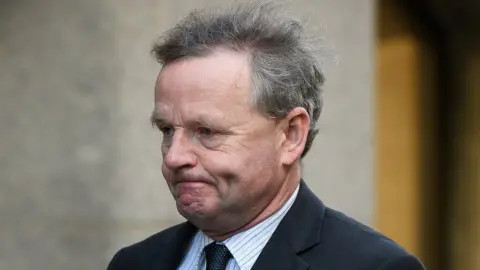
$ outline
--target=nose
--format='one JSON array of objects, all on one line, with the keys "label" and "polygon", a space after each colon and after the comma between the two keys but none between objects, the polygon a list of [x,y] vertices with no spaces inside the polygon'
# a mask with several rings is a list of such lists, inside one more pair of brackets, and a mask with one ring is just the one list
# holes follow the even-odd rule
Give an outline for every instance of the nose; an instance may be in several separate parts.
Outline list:
[{"label": "nose", "polygon": [[177,130],[174,134],[169,145],[165,147],[163,158],[164,165],[171,170],[174,171],[184,168],[195,167],[197,162],[197,158],[193,151],[191,143],[183,130]]}]

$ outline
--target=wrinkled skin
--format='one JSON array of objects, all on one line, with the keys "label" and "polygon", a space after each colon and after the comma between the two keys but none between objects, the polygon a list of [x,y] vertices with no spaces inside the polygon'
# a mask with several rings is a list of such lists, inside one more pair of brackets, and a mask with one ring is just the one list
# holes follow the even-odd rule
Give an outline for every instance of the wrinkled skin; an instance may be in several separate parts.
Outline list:
[{"label": "wrinkled skin", "polygon": [[212,55],[183,59],[166,65],[159,73],[155,88],[155,107],[152,119],[163,134],[162,151],[163,157],[162,172],[176,203],[179,213],[211,237],[217,239],[223,239],[236,232],[253,226],[279,209],[292,193],[300,180],[299,158],[304,146],[309,124],[308,114],[301,108],[296,108],[284,119],[275,119],[267,117],[252,106],[251,90],[252,86],[250,58],[247,53],[224,50],[217,50]]}]

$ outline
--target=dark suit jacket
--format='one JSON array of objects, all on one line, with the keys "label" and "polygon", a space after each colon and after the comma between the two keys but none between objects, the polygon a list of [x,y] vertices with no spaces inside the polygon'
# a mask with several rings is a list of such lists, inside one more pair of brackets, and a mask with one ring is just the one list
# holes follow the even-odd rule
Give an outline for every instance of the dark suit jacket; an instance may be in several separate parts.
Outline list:
[{"label": "dark suit jacket", "polygon": [[[270,239],[253,266],[252,270],[304,270],[308,269],[331,270],[420,270],[424,268],[420,261],[389,239],[366,226],[344,215],[325,206],[310,190],[302,180],[296,200]],[[186,222],[163,231],[129,247],[124,248],[117,252],[108,266],[108,270],[166,270],[177,269],[182,259],[188,250],[192,238],[197,231],[194,226]]]}]

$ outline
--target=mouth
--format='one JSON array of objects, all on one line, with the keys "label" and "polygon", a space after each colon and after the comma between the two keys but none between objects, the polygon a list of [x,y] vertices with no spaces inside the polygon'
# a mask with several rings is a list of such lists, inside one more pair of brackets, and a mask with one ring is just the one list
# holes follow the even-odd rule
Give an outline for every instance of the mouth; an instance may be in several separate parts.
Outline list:
[{"label": "mouth", "polygon": [[213,184],[212,181],[209,180],[204,178],[196,177],[179,177],[181,178],[174,179],[173,182],[174,185],[184,184],[188,185],[189,184]]},{"label": "mouth", "polygon": [[180,205],[191,205],[196,202],[200,202],[204,196],[209,184],[204,181],[179,181],[174,184],[174,196]]},{"label": "mouth", "polygon": [[203,186],[209,184],[202,181],[185,181],[181,182],[178,182],[174,185],[177,187],[198,187]]},{"label": "mouth", "polygon": [[193,179],[181,179],[174,181],[173,185],[178,193],[182,194],[183,193],[196,193],[203,188],[208,185],[209,185],[213,184],[211,182],[206,180],[207,179],[195,179],[191,178]]}]

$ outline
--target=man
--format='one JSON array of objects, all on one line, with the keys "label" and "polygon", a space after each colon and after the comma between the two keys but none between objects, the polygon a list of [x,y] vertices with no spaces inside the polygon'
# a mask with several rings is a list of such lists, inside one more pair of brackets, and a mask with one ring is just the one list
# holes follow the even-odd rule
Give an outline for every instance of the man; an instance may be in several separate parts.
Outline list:
[{"label": "man", "polygon": [[137,244],[121,249],[110,262],[108,270],[134,269],[138,270],[155,269],[325,269],[384,269],[423,269],[422,264],[394,242],[350,218],[325,206],[309,189],[301,177],[301,160],[309,150],[317,132],[315,128],[322,106],[321,88],[324,79],[310,45],[304,37],[302,26],[296,21],[279,15],[274,5],[267,3],[249,3],[220,12],[206,11],[195,11],[171,30],[153,49],[157,59],[163,66],[157,78],[155,89],[155,106],[151,120],[163,134],[162,150],[163,156],[162,171],[179,211],[188,221],[163,231]]}]

